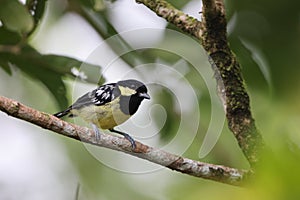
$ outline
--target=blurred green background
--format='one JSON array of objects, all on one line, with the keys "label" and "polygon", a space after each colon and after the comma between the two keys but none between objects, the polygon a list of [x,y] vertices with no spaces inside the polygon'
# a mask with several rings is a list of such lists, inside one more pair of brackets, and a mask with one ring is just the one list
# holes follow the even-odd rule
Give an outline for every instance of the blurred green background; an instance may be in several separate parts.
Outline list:
[{"label": "blurred green background", "polygon": [[[203,159],[198,156],[210,123],[217,120],[212,113],[214,102],[211,89],[207,82],[215,82],[205,53],[201,48],[188,45],[198,43],[193,39],[187,40],[176,28],[158,17],[142,5],[137,4],[132,0],[88,0],[53,1],[31,0],[25,1],[0,0],[0,95],[12,98],[41,111],[52,113],[67,107],[77,97],[105,82],[110,82],[129,77],[137,78],[147,83],[152,97],[151,102],[143,103],[141,108],[133,120],[121,126],[138,140],[150,145],[168,150],[196,160],[238,168],[248,169],[249,165],[240,150],[234,137],[225,123],[213,148]],[[299,126],[300,118],[300,65],[300,2],[296,0],[284,1],[257,0],[253,1],[237,1],[226,1],[226,9],[228,22],[228,35],[231,47],[241,64],[243,74],[251,100],[252,111],[258,127],[272,153],[266,154],[254,178],[249,181],[245,187],[236,187],[184,175],[123,154],[100,148],[95,148],[41,129],[25,122],[8,117],[5,113],[0,113],[1,130],[0,152],[0,199],[75,199],[76,187],[80,185],[78,199],[201,199],[299,199],[300,169],[300,156],[299,152],[300,138]],[[169,0],[173,5],[200,20],[201,1],[189,1]],[[218,108],[220,114],[219,126],[223,126],[222,120],[224,116],[222,109]],[[68,120],[75,123],[83,123],[76,120]],[[195,66],[191,60],[199,61]],[[174,30],[179,34],[174,34],[169,30]],[[181,57],[185,53],[189,57]]]}]

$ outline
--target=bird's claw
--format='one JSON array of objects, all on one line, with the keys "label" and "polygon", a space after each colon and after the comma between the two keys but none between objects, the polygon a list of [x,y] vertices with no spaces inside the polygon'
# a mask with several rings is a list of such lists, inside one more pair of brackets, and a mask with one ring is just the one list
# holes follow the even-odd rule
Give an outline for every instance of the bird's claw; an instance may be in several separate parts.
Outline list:
[{"label": "bird's claw", "polygon": [[101,134],[98,128],[95,124],[92,124],[92,127],[95,133],[95,138],[97,142],[100,141],[101,135]]},{"label": "bird's claw", "polygon": [[126,138],[131,144],[131,146],[133,150],[136,148],[136,144],[133,138],[128,134],[114,129],[110,129],[110,131],[123,135],[125,139]]}]

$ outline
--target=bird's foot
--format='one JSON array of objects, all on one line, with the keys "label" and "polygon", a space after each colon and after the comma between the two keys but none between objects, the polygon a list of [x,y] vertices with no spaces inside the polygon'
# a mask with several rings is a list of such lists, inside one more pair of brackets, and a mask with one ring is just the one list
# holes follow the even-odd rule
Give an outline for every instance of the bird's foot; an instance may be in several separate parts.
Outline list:
[{"label": "bird's foot", "polygon": [[100,141],[101,134],[98,128],[95,124],[91,124],[93,129],[95,133],[95,138],[97,142]]},{"label": "bird's foot", "polygon": [[126,138],[131,144],[132,149],[134,150],[136,148],[136,144],[133,138],[128,134],[114,129],[110,129],[111,132],[114,132],[124,136],[124,138]]}]

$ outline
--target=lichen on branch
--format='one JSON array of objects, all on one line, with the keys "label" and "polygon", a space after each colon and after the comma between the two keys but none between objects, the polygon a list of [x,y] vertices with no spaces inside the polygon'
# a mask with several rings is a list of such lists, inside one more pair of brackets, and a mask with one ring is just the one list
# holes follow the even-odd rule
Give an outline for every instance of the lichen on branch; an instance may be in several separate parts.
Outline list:
[{"label": "lichen on branch", "polygon": [[245,88],[245,86],[241,71],[241,67],[235,56],[229,46],[226,29],[227,23],[224,10],[225,10],[223,0],[214,1],[216,0],[203,0],[202,25],[202,34],[201,36],[202,44],[208,55],[211,59],[212,65],[215,72],[215,77],[217,81],[221,97],[223,100],[229,129],[232,131],[236,138],[240,147],[251,166],[255,166],[259,161],[261,151],[264,145],[261,134],[258,131],[251,113],[249,96]]}]

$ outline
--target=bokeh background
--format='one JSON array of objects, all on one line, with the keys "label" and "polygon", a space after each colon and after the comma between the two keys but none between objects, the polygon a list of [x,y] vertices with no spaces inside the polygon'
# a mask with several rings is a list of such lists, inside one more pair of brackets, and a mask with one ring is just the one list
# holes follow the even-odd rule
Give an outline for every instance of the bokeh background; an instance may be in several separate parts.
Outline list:
[{"label": "bokeh background", "polygon": [[[79,0],[63,1],[58,0],[44,1],[20,1],[0,0],[0,94],[19,101],[26,105],[45,112],[54,113],[68,106],[73,100],[99,84],[115,81],[125,77],[133,77],[147,82],[150,89],[151,101],[144,103],[135,118],[119,127],[130,132],[133,137],[150,145],[163,148],[176,138],[176,145],[167,150],[193,159],[237,168],[248,169],[248,164],[237,144],[235,139],[223,121],[224,112],[219,107],[220,136],[207,155],[199,159],[199,152],[210,124],[216,120],[213,114],[214,100],[210,87],[205,80],[214,81],[212,70],[204,76],[199,67],[210,69],[207,57],[201,47],[197,49],[187,44],[184,36],[174,27],[142,5],[137,4],[132,0],[106,1],[102,0],[88,1]],[[247,183],[247,187],[236,187],[184,175],[126,155],[101,148],[94,148],[0,113],[0,199],[75,199],[76,191],[79,185],[78,199],[146,199],[166,200],[173,199],[299,199],[300,168],[300,156],[299,152],[300,138],[299,126],[300,118],[300,78],[300,3],[296,0],[287,1],[253,0],[251,1],[226,1],[226,7],[230,45],[242,66],[242,70],[250,97],[252,110],[258,127],[272,153],[266,154],[254,178]],[[200,20],[201,2],[197,0],[189,1],[169,0],[174,6]],[[183,58],[178,52],[188,53],[191,57],[200,60],[197,66],[191,64],[189,59]],[[178,133],[179,127],[184,118],[183,129]],[[198,128],[193,132],[190,128],[196,124]],[[88,126],[80,121],[66,120]],[[171,29],[178,34],[169,34]],[[168,51],[164,47],[177,50]],[[193,44],[198,42],[191,38]],[[33,9],[29,13],[27,7]]]}]

